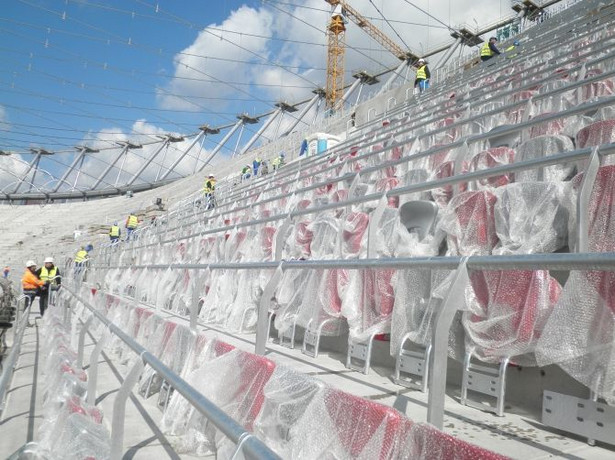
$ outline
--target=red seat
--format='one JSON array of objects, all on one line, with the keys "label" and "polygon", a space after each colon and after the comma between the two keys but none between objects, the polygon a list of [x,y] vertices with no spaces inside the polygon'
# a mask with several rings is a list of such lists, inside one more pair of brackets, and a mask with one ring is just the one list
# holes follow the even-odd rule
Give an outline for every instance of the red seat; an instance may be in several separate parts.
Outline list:
[{"label": "red seat", "polygon": [[[402,421],[402,417],[396,410],[379,404],[335,389],[327,388],[324,392],[324,403],[335,431],[335,435],[349,458],[370,458],[382,460],[394,458],[399,427]],[[373,443],[374,436],[378,436],[377,443]],[[366,453],[365,448],[373,449]]]},{"label": "red seat", "polygon": [[428,424],[422,423],[415,423],[404,418],[401,430],[401,438],[400,447],[397,453],[397,458],[404,458],[416,460],[428,460],[432,459],[451,460],[503,460],[508,458],[464,441],[447,434]]},{"label": "red seat", "polygon": [[[399,180],[395,177],[385,177],[387,178],[379,179],[376,183],[375,188],[377,192],[387,192],[396,188],[399,184]],[[399,207],[399,196],[393,196],[388,198],[388,206],[394,208]]]},{"label": "red seat", "polygon": [[[563,131],[565,126],[564,123],[564,119],[556,119],[554,120],[550,120],[540,124],[531,127],[529,135],[530,139],[545,135],[553,136],[561,134]],[[533,120],[538,120],[545,117],[551,113],[543,113],[533,118]]]},{"label": "red seat", "polygon": [[544,270],[532,271],[512,270],[510,271],[479,271],[470,273],[470,281],[474,294],[469,303],[469,310],[464,313],[463,322],[467,337],[476,354],[485,361],[498,362],[502,359],[532,353],[544,325],[561,292],[561,285]]},{"label": "red seat", "polygon": [[[614,93],[615,86],[611,77],[606,79],[586,84],[581,89],[581,101],[587,101],[591,99],[613,95]],[[584,78],[590,78],[604,73],[599,69],[590,69]]]},{"label": "red seat", "polygon": [[367,335],[390,333],[390,324],[395,298],[392,280],[395,270],[391,269],[379,269],[375,270],[367,269],[359,271],[360,281],[360,292],[354,292],[350,287],[348,291],[350,299],[345,302],[344,311],[349,324],[351,337],[361,340]]},{"label": "red seat", "polygon": [[342,251],[343,257],[354,256],[358,255],[362,247],[363,238],[368,227],[369,223],[369,216],[363,212],[350,212],[343,221],[342,242]]},{"label": "red seat", "polygon": [[475,192],[464,192],[454,197],[445,211],[440,222],[440,228],[448,234],[449,253],[456,255],[489,255],[499,241],[495,228],[494,207],[496,200],[495,195],[488,191],[477,191]]},{"label": "red seat", "polygon": [[577,147],[582,148],[596,146],[603,144],[615,142],[615,120],[603,120],[591,124],[579,130],[576,137],[577,141]]},{"label": "red seat", "polygon": [[[470,171],[477,171],[488,170],[497,166],[505,165],[513,163],[514,159],[514,150],[507,147],[494,147],[479,153],[473,157],[470,166]],[[511,173],[479,180],[479,184],[483,186],[499,187],[507,184],[513,181],[513,174]]]}]

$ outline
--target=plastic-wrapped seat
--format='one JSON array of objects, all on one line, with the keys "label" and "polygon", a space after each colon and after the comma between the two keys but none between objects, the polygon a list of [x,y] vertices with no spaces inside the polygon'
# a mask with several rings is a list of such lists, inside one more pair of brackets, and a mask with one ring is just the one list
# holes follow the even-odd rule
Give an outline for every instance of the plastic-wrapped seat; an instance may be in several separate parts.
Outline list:
[{"label": "plastic-wrapped seat", "polygon": [[[534,137],[517,147],[516,157],[517,162],[544,157],[573,150],[574,145],[569,137],[560,135],[543,135]],[[566,180],[574,173],[575,167],[573,164],[559,164],[540,168],[515,172],[515,182],[542,181],[553,182]]]},{"label": "plastic-wrapped seat", "polygon": [[[578,131],[576,138],[577,147],[582,148],[596,146],[603,144],[615,142],[615,119],[607,120],[598,121],[587,126],[586,126]],[[605,160],[605,164],[611,164],[613,161],[609,155]]]},{"label": "plastic-wrapped seat", "polygon": [[[511,148],[505,147],[494,147],[476,154],[472,159],[469,167],[470,171],[478,171],[487,170],[498,166],[510,164],[514,162],[515,152]],[[479,180],[478,184],[483,187],[489,186],[492,187],[499,187],[508,184],[514,180],[514,175],[511,173],[495,176]]]},{"label": "plastic-wrapped seat", "polygon": [[494,208],[495,222],[495,229],[501,245],[494,252],[502,254],[523,254],[555,252],[567,245],[568,221],[568,211],[564,203],[564,196],[569,188],[564,183],[535,182],[512,183],[494,190],[497,200]]},{"label": "plastic-wrapped seat", "polygon": [[[274,372],[275,364],[266,358],[235,349],[212,360],[206,362],[200,367],[194,370],[186,377],[186,381],[194,387],[215,404],[248,430],[252,431],[254,423],[262,408],[264,401],[264,387]],[[216,448],[218,457],[225,458],[236,447],[231,442],[209,423],[205,417],[191,409],[182,423],[184,434],[180,451],[189,452],[203,453]]]},{"label": "plastic-wrapped seat", "polygon": [[305,459],[329,458],[344,459],[371,459],[386,460],[395,458],[399,432],[403,417],[396,410],[362,398],[327,387],[313,399],[298,422],[291,428],[288,446],[288,458]]},{"label": "plastic-wrapped seat", "polygon": [[[494,412],[499,416],[503,415],[505,392],[505,377],[506,369],[510,361],[524,365],[537,365],[533,353],[545,323],[561,292],[561,285],[544,270],[530,271],[514,270],[510,271],[478,271],[470,273],[470,283],[472,288],[466,300],[467,309],[463,314],[462,322],[466,335],[466,352],[463,375],[461,403]],[[481,403],[475,403],[468,398],[468,390],[496,398],[495,407]],[[471,361],[477,357],[480,361],[497,364],[499,368],[490,368],[483,365],[476,365]]]},{"label": "plastic-wrapped seat", "polygon": [[404,418],[400,433],[400,443],[396,453],[396,458],[404,458],[418,460],[503,460],[509,458],[474,445],[443,432],[428,424],[424,423],[415,423]]},{"label": "plastic-wrapped seat", "polygon": [[[596,397],[602,397],[611,405],[615,405],[615,278],[614,272],[594,271],[572,271],[565,285],[560,299],[546,325],[538,344],[536,355],[539,365],[557,364],[575,379],[588,387]],[[587,211],[588,219],[587,252],[615,252],[615,165],[599,167],[591,192]],[[573,204],[571,211],[573,213],[572,226],[574,227],[578,218]],[[574,185],[581,185],[582,174],[573,180]]]},{"label": "plastic-wrapped seat", "polygon": [[443,212],[438,227],[447,234],[448,248],[448,253],[452,255],[489,255],[499,242],[495,227],[494,208],[496,201],[496,196],[488,190],[465,192],[454,197]]}]

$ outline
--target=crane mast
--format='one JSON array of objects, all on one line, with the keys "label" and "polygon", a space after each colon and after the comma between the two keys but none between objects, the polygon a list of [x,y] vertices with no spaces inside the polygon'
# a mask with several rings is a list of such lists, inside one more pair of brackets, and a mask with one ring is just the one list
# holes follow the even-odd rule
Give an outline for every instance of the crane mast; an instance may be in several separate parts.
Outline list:
[{"label": "crane mast", "polygon": [[404,50],[344,0],[324,0],[334,8],[327,28],[328,46],[327,75],[326,98],[327,108],[331,110],[335,109],[338,102],[341,98],[344,86],[344,66],[346,18],[351,20],[382,46],[388,50],[400,60],[406,60],[419,58],[412,53]]}]

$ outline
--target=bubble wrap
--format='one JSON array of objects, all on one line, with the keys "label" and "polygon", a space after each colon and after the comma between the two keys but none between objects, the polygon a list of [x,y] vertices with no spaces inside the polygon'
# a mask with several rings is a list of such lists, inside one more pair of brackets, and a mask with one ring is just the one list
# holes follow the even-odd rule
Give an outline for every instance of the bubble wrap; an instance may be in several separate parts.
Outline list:
[{"label": "bubble wrap", "polygon": [[341,310],[342,314],[348,321],[350,337],[359,340],[367,340],[371,335],[389,333],[394,301],[394,293],[391,281],[395,271],[391,269],[383,269],[379,270],[356,270],[351,273],[349,282],[343,298]]},{"label": "bubble wrap", "polygon": [[533,354],[538,339],[551,312],[561,293],[561,285],[544,270],[530,271],[512,270],[510,271],[478,271],[470,273],[470,285],[466,291],[467,311],[464,312],[462,321],[466,334],[466,346],[482,360],[489,362],[498,362],[503,358],[512,358],[515,363],[523,365],[537,365]]},{"label": "bubble wrap", "polygon": [[[524,161],[536,158],[541,158],[552,155],[573,150],[574,146],[570,138],[562,135],[543,135],[531,139],[523,143],[517,147],[516,160],[518,162]],[[574,172],[575,168],[574,164],[559,164],[541,168],[515,172],[515,182],[545,181],[550,182],[563,181],[570,177]]]},{"label": "bubble wrap", "polygon": [[[537,346],[537,360],[540,365],[556,363],[574,378],[594,391],[611,405],[615,404],[615,277],[614,272],[584,271],[572,271],[563,290],[561,297],[547,323]],[[615,252],[615,214],[613,206],[615,199],[615,166],[610,165],[599,168],[588,208],[589,219],[588,252]],[[577,213],[573,213],[573,226]]]},{"label": "bubble wrap", "polygon": [[[324,383],[286,367],[276,366],[275,370],[271,377],[266,384],[263,391],[264,400],[262,408],[254,423],[254,433],[279,455],[283,458],[290,458],[289,445],[291,441],[289,437],[293,428],[304,414],[307,408],[312,402],[324,389]],[[293,431],[294,435],[302,435]]]},{"label": "bubble wrap", "polygon": [[265,283],[262,278],[268,279],[271,275],[270,273],[253,270],[241,270],[236,273],[237,292],[232,303],[226,313],[225,329],[235,332],[253,332],[256,327],[258,308],[263,291],[263,286]]},{"label": "bubble wrap", "polygon": [[454,197],[446,209],[442,212],[438,227],[447,234],[448,248],[448,255],[461,255],[465,256],[476,255],[488,255],[498,243],[498,238],[495,228],[494,208],[496,201],[496,196],[487,190],[474,192],[464,192]]},{"label": "bubble wrap", "polygon": [[436,286],[448,275],[449,271],[436,271],[432,273],[428,270],[399,270],[393,275],[392,284],[394,291],[394,302],[391,326],[391,337],[390,350],[393,357],[397,354],[405,336],[409,334],[408,339],[415,344],[426,346],[430,343],[432,336],[432,329],[436,311],[443,299],[432,295],[432,287]]},{"label": "bubble wrap", "polygon": [[296,323],[298,313],[302,303],[310,277],[310,270],[286,270],[283,274],[275,294],[275,299],[273,303],[275,315],[274,325],[277,330],[282,333],[286,331]]},{"label": "bubble wrap", "polygon": [[571,189],[567,184],[561,183],[532,182],[510,184],[495,190],[497,200],[494,209],[496,232],[502,246],[493,251],[497,254],[525,254],[554,252],[559,249],[565,247],[567,243],[568,210],[563,204],[563,195]]},{"label": "bubble wrap", "polygon": [[508,458],[466,442],[449,435],[426,423],[414,423],[405,419],[402,423],[400,441],[395,456],[397,458],[403,458],[421,460],[430,460],[434,459],[447,460],[503,460]]},{"label": "bubble wrap", "polygon": [[302,459],[390,459],[394,458],[401,415],[393,409],[328,387],[315,395],[302,416],[290,429],[285,458]]},{"label": "bubble wrap", "polygon": [[52,453],[59,458],[74,460],[81,460],[85,458],[100,459],[108,459],[110,454],[110,445],[109,434],[107,430],[103,425],[92,422],[88,417],[78,413],[73,413],[67,419],[65,425],[52,449]]},{"label": "bubble wrap", "polygon": [[[194,370],[186,377],[186,381],[235,420],[247,429],[252,431],[254,422],[262,407],[264,399],[264,387],[274,371],[275,364],[265,358],[235,349],[206,362],[200,367]],[[177,448],[180,453],[191,452],[201,454],[217,448],[219,457],[228,458],[219,451],[232,451],[234,445],[214,428],[200,413],[190,410],[183,414],[176,413],[172,419],[170,414],[178,408],[174,401],[181,399],[174,396],[165,417],[167,424],[171,424],[171,434],[181,434],[180,438],[170,440],[178,443]]]},{"label": "bubble wrap", "polygon": [[[488,170],[498,166],[508,165],[514,162],[515,151],[507,147],[495,147],[481,152],[474,156],[470,163],[470,171],[479,171]],[[497,176],[493,176],[488,178],[480,179],[478,183],[480,187],[499,187],[507,184],[513,181],[514,174],[510,173]]]}]

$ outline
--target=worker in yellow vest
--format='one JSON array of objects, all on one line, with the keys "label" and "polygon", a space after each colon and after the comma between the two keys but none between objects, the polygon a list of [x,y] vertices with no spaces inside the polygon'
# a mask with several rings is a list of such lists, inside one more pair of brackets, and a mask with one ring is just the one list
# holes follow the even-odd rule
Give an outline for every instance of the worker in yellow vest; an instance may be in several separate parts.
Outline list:
[{"label": "worker in yellow vest", "polygon": [[138,226],[139,221],[137,217],[133,211],[127,218],[125,226],[127,230],[127,237],[126,239],[127,241],[131,239],[131,234],[135,231]]},{"label": "worker in yellow vest", "polygon": [[110,228],[109,232],[109,236],[111,244],[115,244],[119,241],[121,234],[120,228],[117,223],[116,221]]},{"label": "worker in yellow vest", "polygon": [[429,86],[430,72],[425,60],[422,58],[417,61],[418,68],[417,68],[414,86],[421,93],[426,90]]},{"label": "worker in yellow vest", "polygon": [[37,270],[36,274],[41,281],[45,282],[44,286],[40,286],[40,299],[39,303],[41,316],[43,316],[45,310],[47,309],[50,292],[53,290],[57,290],[61,285],[61,275],[59,269],[54,264],[54,259],[51,257],[47,257],[44,261],[44,266]]},{"label": "worker in yellow vest", "polygon": [[88,253],[85,249],[85,247],[81,246],[79,250],[76,254],[74,261],[75,270],[75,274],[79,274],[85,264],[89,259],[88,258]]},{"label": "worker in yellow vest", "polygon": [[490,37],[489,41],[484,43],[481,48],[480,53],[481,60],[484,62],[490,59],[496,55],[500,55],[501,53],[495,45],[497,41],[497,37]]},{"label": "worker in yellow vest", "polygon": [[206,208],[207,210],[215,208],[215,199],[214,195],[216,184],[216,180],[213,174],[210,174],[207,179],[203,190],[204,191],[207,203],[206,204]]}]

